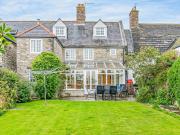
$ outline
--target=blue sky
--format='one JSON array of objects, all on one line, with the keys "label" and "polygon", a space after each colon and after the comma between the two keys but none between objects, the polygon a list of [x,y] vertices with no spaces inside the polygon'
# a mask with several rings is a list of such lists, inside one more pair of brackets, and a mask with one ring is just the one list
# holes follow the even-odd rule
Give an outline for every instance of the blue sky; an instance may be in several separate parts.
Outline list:
[{"label": "blue sky", "polygon": [[122,20],[125,28],[128,28],[129,24],[128,20],[129,18],[129,12],[136,2],[138,10],[140,10],[140,22],[143,23],[180,23],[180,0],[0,0],[0,18],[4,20],[34,20],[38,19],[45,20],[57,20],[59,17],[63,20],[75,20],[76,12],[75,8],[78,3],[93,3],[87,5],[87,20],[95,21],[99,19],[106,21],[117,21]]}]

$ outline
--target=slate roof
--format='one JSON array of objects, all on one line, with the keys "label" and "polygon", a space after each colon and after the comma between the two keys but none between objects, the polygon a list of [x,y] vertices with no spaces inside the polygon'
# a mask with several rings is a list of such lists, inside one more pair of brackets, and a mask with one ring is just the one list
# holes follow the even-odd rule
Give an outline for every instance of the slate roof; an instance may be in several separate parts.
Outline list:
[{"label": "slate roof", "polygon": [[[124,31],[123,26],[121,21],[119,22],[104,22],[108,29],[107,38],[108,39],[93,39],[93,26],[98,22],[86,22],[85,25],[78,25],[77,26],[76,21],[63,21],[67,27],[68,33],[68,38],[66,39],[61,39],[57,37],[60,41],[64,47],[75,47],[73,48],[80,47],[123,47],[123,48],[127,45]],[[16,32],[20,33],[29,29],[37,25],[37,21],[4,21],[8,24],[7,25],[13,28],[13,31],[18,31]],[[44,31],[41,27],[37,27],[37,28],[23,36],[26,37],[48,37],[47,33],[44,33]],[[49,30],[51,33],[53,29],[53,25],[58,21],[40,21],[40,23],[44,26],[49,29]]]},{"label": "slate roof", "polygon": [[128,53],[133,53],[134,51],[134,46],[133,41],[132,34],[130,30],[127,29],[124,31],[125,33],[127,44],[127,49]]},{"label": "slate roof", "polygon": [[56,37],[49,29],[40,23],[38,22],[35,26],[31,28],[21,32],[18,32],[16,35],[16,37]]},{"label": "slate roof", "polygon": [[153,46],[157,48],[162,52],[166,51],[169,47],[176,39],[176,38],[180,37],[180,24],[139,24],[139,34],[140,39],[139,40],[139,44],[140,46],[144,46],[148,45],[149,46]]}]

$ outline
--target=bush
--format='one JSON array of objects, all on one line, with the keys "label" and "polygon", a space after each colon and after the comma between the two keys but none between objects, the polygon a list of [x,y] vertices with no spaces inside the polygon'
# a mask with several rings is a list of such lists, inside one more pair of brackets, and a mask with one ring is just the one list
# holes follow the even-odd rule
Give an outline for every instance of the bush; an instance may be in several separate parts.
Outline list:
[{"label": "bush", "polygon": [[0,110],[5,110],[13,106],[15,102],[15,100],[16,90],[12,88],[10,88],[7,83],[8,82],[2,81],[0,81]]},{"label": "bush", "polygon": [[142,87],[138,89],[137,100],[139,102],[147,103],[151,102],[154,97],[154,92],[147,87]]},{"label": "bush", "polygon": [[13,106],[15,104],[17,96],[16,91],[17,91],[17,87],[19,80],[20,79],[18,75],[12,71],[11,71],[7,69],[1,68],[0,71],[0,92],[1,98],[4,108],[9,108]]},{"label": "bush", "polygon": [[168,90],[164,89],[159,89],[157,92],[157,96],[156,103],[158,104],[167,105],[171,104],[171,98],[170,100]]},{"label": "bush", "polygon": [[[55,54],[51,52],[44,52],[37,56],[32,63],[32,70],[36,71],[43,70],[49,70],[58,69],[58,71],[62,71],[66,68],[65,66]],[[53,74],[45,75],[46,82],[45,83],[46,88],[47,92],[47,99],[49,99],[53,98],[58,91],[60,87],[63,88],[64,88],[64,83],[65,79],[64,75],[60,75],[59,73],[55,73]],[[41,99],[44,99],[45,90],[44,89],[44,75],[40,74],[42,75],[34,75],[36,82],[35,90]]]},{"label": "bush", "polygon": [[24,81],[20,81],[18,84],[17,94],[17,98],[16,102],[20,103],[24,103],[30,101],[31,99],[31,92],[32,88],[30,84],[28,83],[30,82]]},{"label": "bush", "polygon": [[12,107],[16,102],[26,102],[30,100],[30,88],[27,82],[26,82],[22,79],[21,79],[19,75],[12,71],[4,68],[0,68],[0,74],[1,78],[0,79],[1,83],[2,83],[0,87],[1,87],[1,92],[3,93],[3,97],[6,102],[6,108]]},{"label": "bush", "polygon": [[172,99],[173,102],[177,101],[180,106],[180,57],[173,65],[169,70],[168,75],[168,83],[170,95]]}]

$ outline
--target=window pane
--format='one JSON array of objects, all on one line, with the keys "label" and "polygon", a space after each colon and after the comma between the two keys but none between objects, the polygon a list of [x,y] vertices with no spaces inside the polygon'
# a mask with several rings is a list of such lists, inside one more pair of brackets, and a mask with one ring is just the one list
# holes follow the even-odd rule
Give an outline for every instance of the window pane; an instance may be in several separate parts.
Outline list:
[{"label": "window pane", "polygon": [[65,56],[66,60],[75,60],[76,58],[76,50],[74,49],[66,49],[65,52]]},{"label": "window pane", "polygon": [[65,32],[65,27],[59,26],[57,26],[56,29],[56,35],[59,36],[64,36]]},{"label": "window pane", "polygon": [[96,35],[99,36],[104,36],[105,34],[105,28],[101,27],[103,28],[100,27],[98,28],[96,28]]},{"label": "window pane", "polygon": [[67,77],[67,89],[75,89],[75,87],[74,83],[76,83],[74,81],[75,77],[74,79],[74,74],[68,74]]},{"label": "window pane", "polygon": [[30,48],[32,53],[40,53],[42,50],[42,40],[38,39],[34,39],[30,41],[30,44],[31,48]]},{"label": "window pane", "polygon": [[76,74],[76,89],[84,89],[84,83],[83,74]]},{"label": "window pane", "polygon": [[88,48],[84,49],[84,59],[87,60],[93,60],[93,58],[94,54],[93,49],[88,49],[90,48],[86,49]]}]

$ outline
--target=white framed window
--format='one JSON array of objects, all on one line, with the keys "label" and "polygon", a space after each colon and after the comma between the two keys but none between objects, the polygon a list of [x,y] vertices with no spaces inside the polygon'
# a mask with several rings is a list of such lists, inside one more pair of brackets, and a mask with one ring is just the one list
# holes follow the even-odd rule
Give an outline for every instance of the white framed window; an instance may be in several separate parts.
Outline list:
[{"label": "white framed window", "polygon": [[94,58],[94,50],[91,48],[85,48],[83,51],[83,56],[84,60],[93,60]]},{"label": "white framed window", "polygon": [[96,36],[105,36],[105,28],[103,27],[97,27],[96,30]]},{"label": "white framed window", "polygon": [[65,60],[76,60],[76,49],[65,49]]},{"label": "white framed window", "polygon": [[65,36],[65,27],[61,26],[57,26],[55,27],[56,31],[56,36]]},{"label": "white framed window", "polygon": [[43,43],[42,39],[30,39],[30,52],[33,53],[41,53],[43,50],[43,45],[42,41]]},{"label": "white framed window", "polygon": [[116,49],[110,49],[110,56],[115,56],[116,54]]}]

